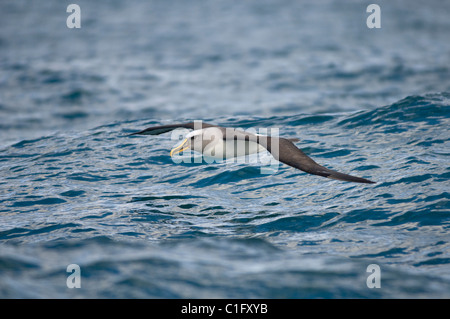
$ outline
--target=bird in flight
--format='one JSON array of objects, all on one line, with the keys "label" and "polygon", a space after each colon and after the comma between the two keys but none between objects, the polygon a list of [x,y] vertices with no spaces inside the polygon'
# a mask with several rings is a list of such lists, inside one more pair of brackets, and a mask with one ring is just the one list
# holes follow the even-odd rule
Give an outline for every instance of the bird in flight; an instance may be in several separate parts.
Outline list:
[{"label": "bird in flight", "polygon": [[267,150],[278,161],[307,173],[342,181],[373,184],[374,182],[367,179],[338,172],[327,168],[317,163],[292,143],[299,140],[250,133],[232,128],[227,128],[198,121],[193,122],[149,127],[129,135],[157,135],[181,128],[189,129],[193,130],[186,135],[182,143],[170,151],[170,156],[184,151],[190,149],[211,157],[216,158],[224,159],[258,153]]}]

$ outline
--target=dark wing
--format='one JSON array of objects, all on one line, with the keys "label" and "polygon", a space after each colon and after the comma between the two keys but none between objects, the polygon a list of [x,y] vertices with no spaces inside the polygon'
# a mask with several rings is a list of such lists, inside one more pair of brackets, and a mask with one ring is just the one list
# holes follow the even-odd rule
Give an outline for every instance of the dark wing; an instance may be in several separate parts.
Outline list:
[{"label": "dark wing", "polygon": [[201,129],[209,127],[214,127],[217,125],[214,125],[202,122],[203,121],[197,121],[199,122],[195,122],[176,124],[165,125],[150,127],[145,129],[141,131],[130,134],[131,135],[157,135],[171,131],[178,128],[195,129]]},{"label": "dark wing", "polygon": [[322,176],[333,179],[352,182],[365,183],[376,183],[366,179],[345,174],[329,169],[320,165],[313,160],[309,157],[302,151],[295,146],[292,142],[286,139],[282,138],[278,138],[279,142],[279,161],[308,173],[316,175]]},{"label": "dark wing", "polygon": [[226,129],[224,135],[224,139],[230,139],[252,141],[257,142],[268,150],[276,160],[293,167],[301,170],[307,173],[321,176],[333,179],[352,182],[365,183],[376,183],[366,179],[345,174],[329,169],[318,164],[293,144],[291,140],[284,138],[265,136],[256,135],[246,132],[230,129]]}]

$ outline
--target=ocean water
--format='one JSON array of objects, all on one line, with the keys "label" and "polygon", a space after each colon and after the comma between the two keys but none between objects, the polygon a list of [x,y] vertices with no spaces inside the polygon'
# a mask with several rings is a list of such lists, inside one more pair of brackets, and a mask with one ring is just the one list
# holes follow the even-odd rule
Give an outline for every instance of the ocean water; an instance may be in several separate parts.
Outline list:
[{"label": "ocean water", "polygon": [[[374,1],[174,1],[76,2],[81,8],[81,29],[67,29],[67,5],[75,1],[1,1],[0,12],[0,298],[450,298],[450,206],[449,201],[450,157],[450,4],[442,1],[380,1],[382,29],[366,28],[366,6]],[[149,126],[194,120],[245,129],[277,128],[281,136],[300,139],[295,144],[323,166],[376,181],[373,185],[348,183],[310,175],[280,163],[269,175],[261,172],[261,163],[174,163],[168,153],[177,142],[170,133],[154,136],[128,136]],[[67,288],[68,265],[80,265],[81,288]],[[368,265],[378,264],[380,288],[368,288]]]}]

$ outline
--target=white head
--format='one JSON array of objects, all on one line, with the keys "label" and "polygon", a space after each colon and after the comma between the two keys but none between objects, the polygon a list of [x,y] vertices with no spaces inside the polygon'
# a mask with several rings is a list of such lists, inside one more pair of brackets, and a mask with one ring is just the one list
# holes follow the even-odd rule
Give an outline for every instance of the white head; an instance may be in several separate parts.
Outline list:
[{"label": "white head", "polygon": [[190,149],[202,153],[205,147],[212,142],[218,140],[218,134],[222,135],[222,132],[216,128],[210,127],[212,128],[207,128],[193,131],[187,134],[185,138],[181,144],[171,150],[170,154],[171,156],[174,154],[179,153],[185,150]]}]

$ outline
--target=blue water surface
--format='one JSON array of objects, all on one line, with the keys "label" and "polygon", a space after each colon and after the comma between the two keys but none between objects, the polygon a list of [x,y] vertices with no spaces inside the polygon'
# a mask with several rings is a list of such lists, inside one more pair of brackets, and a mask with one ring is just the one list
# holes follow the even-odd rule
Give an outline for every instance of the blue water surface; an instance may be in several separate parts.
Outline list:
[{"label": "blue water surface", "polygon": [[[366,23],[368,1],[175,1],[79,1],[82,19],[81,29],[66,28],[68,1],[8,1],[0,2],[0,272],[0,298],[450,298],[450,207],[449,203],[450,109],[450,4],[442,1],[377,1],[382,10],[382,29],[368,29]],[[265,174],[255,157],[246,163],[187,163],[175,164],[168,153],[177,142],[171,133],[155,136],[128,136],[146,127],[194,120],[245,129],[277,128],[281,136],[300,139],[296,145],[321,164],[334,170],[374,180],[376,184],[348,183],[311,175],[282,164]],[[81,288],[67,288],[67,267],[75,263],[81,268]],[[368,265],[379,265],[381,288],[368,288]]]}]

